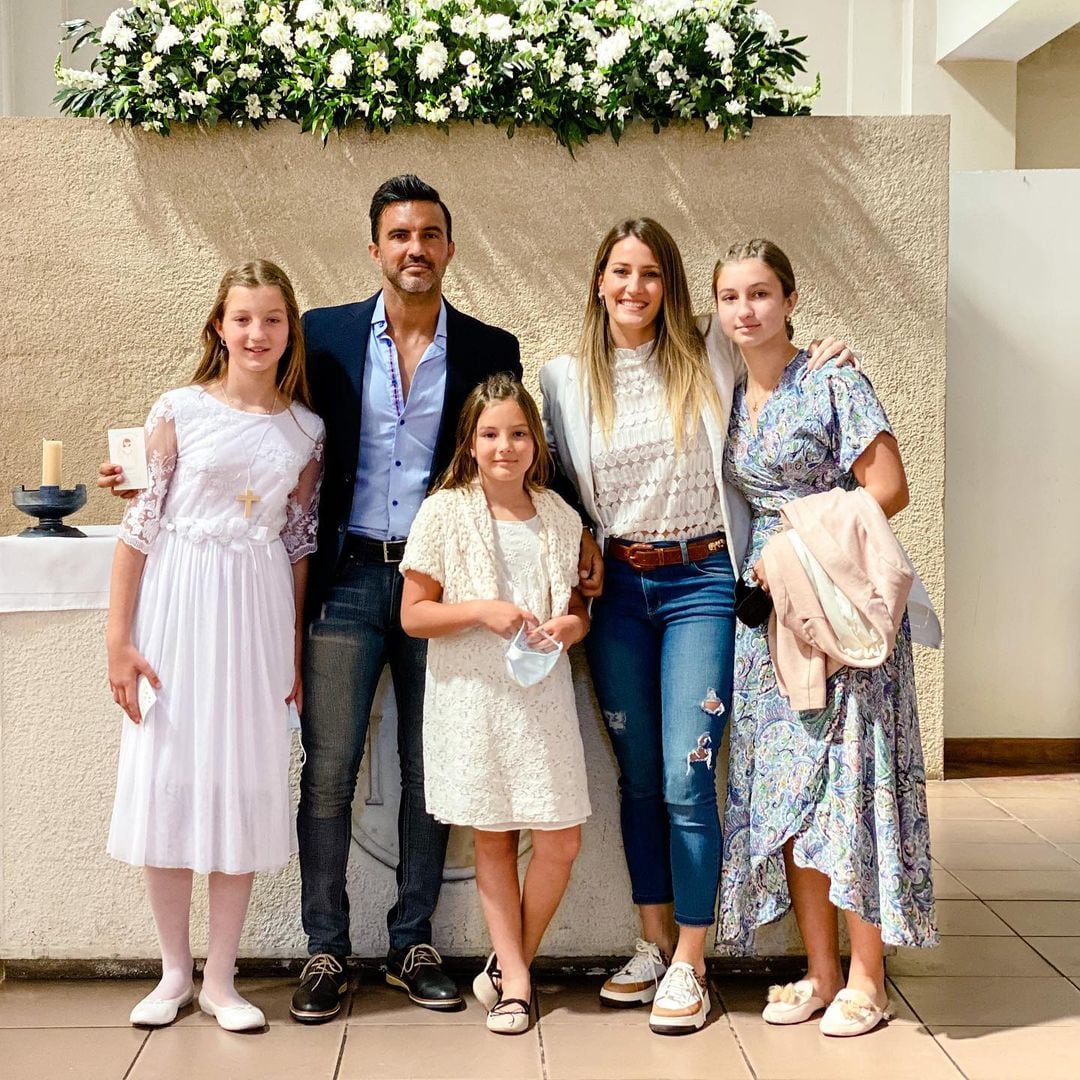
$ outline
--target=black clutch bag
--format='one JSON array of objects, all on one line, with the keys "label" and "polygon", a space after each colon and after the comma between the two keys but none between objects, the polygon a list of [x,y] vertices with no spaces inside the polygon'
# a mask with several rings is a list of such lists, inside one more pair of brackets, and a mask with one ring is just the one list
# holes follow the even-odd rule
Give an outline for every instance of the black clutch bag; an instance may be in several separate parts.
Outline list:
[{"label": "black clutch bag", "polygon": [[760,586],[750,586],[741,578],[737,578],[735,584],[735,616],[746,625],[755,629],[766,623],[773,609],[773,603],[768,593]]}]

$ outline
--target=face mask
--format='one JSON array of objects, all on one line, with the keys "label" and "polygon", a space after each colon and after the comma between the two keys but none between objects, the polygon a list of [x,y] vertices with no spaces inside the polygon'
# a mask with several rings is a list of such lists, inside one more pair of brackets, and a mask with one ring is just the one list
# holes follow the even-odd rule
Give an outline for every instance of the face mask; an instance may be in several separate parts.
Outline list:
[{"label": "face mask", "polygon": [[563,650],[562,643],[538,627],[533,632],[539,635],[540,640],[532,642],[527,641],[528,632],[524,623],[506,648],[505,657],[507,670],[511,678],[522,687],[529,687],[538,683],[551,672]]}]

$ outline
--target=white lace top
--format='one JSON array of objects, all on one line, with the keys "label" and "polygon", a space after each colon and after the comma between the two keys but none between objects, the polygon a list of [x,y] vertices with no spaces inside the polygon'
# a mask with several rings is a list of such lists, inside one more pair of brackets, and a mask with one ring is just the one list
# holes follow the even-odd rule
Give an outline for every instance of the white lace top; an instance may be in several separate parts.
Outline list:
[{"label": "white lace top", "polygon": [[542,533],[539,516],[524,521],[493,519],[495,568],[500,598],[532,611],[540,620],[549,618],[550,588],[544,556]]},{"label": "white lace top", "polygon": [[721,498],[709,442],[700,422],[680,454],[675,452],[673,426],[667,410],[664,383],[651,355],[652,341],[635,350],[615,349],[613,375],[616,413],[609,443],[594,414],[592,434],[592,465],[597,507],[607,535],[646,542],[660,538],[682,539],[705,535],[723,529]]}]

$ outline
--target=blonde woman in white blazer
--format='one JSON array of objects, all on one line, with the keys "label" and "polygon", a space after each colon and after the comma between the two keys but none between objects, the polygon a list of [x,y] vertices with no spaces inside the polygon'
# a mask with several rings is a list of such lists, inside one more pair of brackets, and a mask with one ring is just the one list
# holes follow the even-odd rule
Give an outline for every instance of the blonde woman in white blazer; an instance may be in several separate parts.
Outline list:
[{"label": "blonde woman in white blazer", "polygon": [[[748,513],[741,497],[724,486],[722,460],[732,396],[742,362],[713,320],[694,321],[681,255],[673,239],[659,223],[642,217],[612,227],[596,253],[578,356],[559,356],[541,371],[546,435],[560,468],[605,551],[605,593],[594,602],[592,628],[586,647],[598,699],[620,771],[622,833],[634,900],[639,909],[643,934],[627,964],[604,983],[600,1000],[615,1007],[652,1004],[650,1027],[659,1034],[684,1034],[700,1029],[710,1008],[703,949],[715,912],[722,846],[715,783],[716,758],[731,702],[734,630],[734,579],[748,539]],[[818,353],[818,361],[845,350],[839,343]]]}]

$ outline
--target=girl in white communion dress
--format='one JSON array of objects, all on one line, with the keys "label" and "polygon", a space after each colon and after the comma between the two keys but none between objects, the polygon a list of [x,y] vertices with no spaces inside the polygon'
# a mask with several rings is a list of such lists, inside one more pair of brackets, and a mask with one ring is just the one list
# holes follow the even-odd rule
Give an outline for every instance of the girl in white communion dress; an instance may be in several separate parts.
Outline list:
[{"label": "girl in white communion dress", "polygon": [[[437,491],[422,504],[411,530],[400,569],[405,578],[401,609],[402,628],[412,636],[429,638],[423,724],[426,808],[438,820],[474,828],[477,888],[495,951],[473,985],[479,999],[489,1010],[487,1028],[499,1034],[518,1034],[528,1029],[531,1007],[529,966],[566,889],[580,842],[580,826],[590,812],[583,750],[566,648],[585,637],[589,618],[577,588],[581,523],[576,513],[544,485],[550,462],[537,406],[519,382],[506,374],[488,378],[468,397],[459,422],[457,451]],[[519,830],[532,829],[532,853],[522,889],[517,878]]]},{"label": "girl in white communion dress", "polygon": [[209,874],[209,942],[199,1005],[229,1031],[265,1027],[264,1015],[234,990],[234,966],[255,872],[280,869],[296,849],[289,788],[290,724],[302,702],[299,654],[307,555],[314,551],[324,427],[308,407],[298,306],[288,277],[275,264],[257,260],[226,272],[202,334],[204,354],[191,384],[162,394],[146,421],[149,486],[132,500],[125,514],[114,560],[107,634],[108,674],[113,697],[126,712],[108,853],[142,868],[162,954],[162,981],[131,1013],[131,1023],[156,1027],[172,1022],[193,997],[189,920],[193,872]]}]

